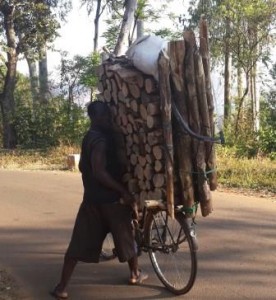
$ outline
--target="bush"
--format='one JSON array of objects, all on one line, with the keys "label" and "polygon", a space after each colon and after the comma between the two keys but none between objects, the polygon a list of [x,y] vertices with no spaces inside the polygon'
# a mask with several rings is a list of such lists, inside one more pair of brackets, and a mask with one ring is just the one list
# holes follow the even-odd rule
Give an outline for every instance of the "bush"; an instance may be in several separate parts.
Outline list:
[{"label": "bush", "polygon": [[18,146],[22,148],[42,148],[56,146],[61,144],[70,145],[80,145],[84,133],[88,127],[88,119],[83,108],[82,108],[76,104],[69,104],[69,102],[60,97],[51,99],[47,104],[41,105],[36,105],[34,109],[28,104],[19,102],[17,104],[14,122],[17,134]]}]

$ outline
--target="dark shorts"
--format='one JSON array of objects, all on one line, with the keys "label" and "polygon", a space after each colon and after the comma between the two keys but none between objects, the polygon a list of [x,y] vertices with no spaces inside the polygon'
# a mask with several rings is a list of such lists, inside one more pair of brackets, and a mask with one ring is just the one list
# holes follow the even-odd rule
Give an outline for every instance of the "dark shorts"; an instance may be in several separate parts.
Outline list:
[{"label": "dark shorts", "polygon": [[135,256],[135,245],[133,231],[131,223],[132,219],[132,211],[130,207],[119,203],[91,205],[83,202],[80,207],[78,212],[73,231],[71,241],[67,250],[66,256],[74,258],[80,261],[98,263],[102,248],[103,242],[108,232],[112,233],[117,255],[120,262],[125,262]]}]

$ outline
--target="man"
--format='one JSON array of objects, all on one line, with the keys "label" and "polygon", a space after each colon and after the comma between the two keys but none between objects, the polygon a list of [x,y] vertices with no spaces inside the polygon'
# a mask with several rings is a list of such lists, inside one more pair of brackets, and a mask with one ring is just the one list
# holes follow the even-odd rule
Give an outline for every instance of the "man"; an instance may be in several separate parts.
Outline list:
[{"label": "man", "polygon": [[108,232],[112,233],[117,254],[120,262],[128,262],[130,273],[129,284],[135,284],[140,283],[147,278],[147,275],[141,272],[138,267],[138,262],[133,233],[132,222],[133,209],[136,205],[134,198],[132,196],[120,182],[123,170],[116,153],[116,147],[111,128],[111,115],[108,107],[105,103],[98,101],[89,103],[88,112],[91,122],[91,127],[84,137],[82,144],[80,164],[80,168],[84,189],[83,201],[80,207],[76,220],[70,243],[64,258],[64,262],[60,281],[51,294],[60,299],[65,299],[69,296],[66,291],[66,287],[78,261],[97,263],[99,260],[103,242]]}]

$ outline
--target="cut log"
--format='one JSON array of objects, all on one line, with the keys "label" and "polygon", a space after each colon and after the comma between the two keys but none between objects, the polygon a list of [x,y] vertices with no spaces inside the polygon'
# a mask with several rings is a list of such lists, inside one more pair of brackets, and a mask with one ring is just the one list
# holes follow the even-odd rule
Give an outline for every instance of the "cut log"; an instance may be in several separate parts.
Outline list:
[{"label": "cut log", "polygon": [[[189,97],[188,98],[189,112],[190,110],[189,119],[191,128],[194,132],[199,134],[201,133],[200,122],[199,110],[198,105],[198,100],[196,86],[194,59],[193,55],[197,51],[196,46],[195,34],[191,31],[184,32],[184,37],[186,49],[186,55],[185,60],[186,66],[185,73],[185,77],[187,84]],[[195,171],[197,175],[197,183],[195,187],[197,190],[196,192],[199,200],[203,202],[205,207],[204,214],[206,214],[207,208],[207,203],[209,203],[209,213],[213,212],[210,197],[206,188],[204,188],[206,179],[205,176],[206,167],[205,158],[205,148],[204,143],[193,139],[194,166]]]},{"label": "cut log", "polygon": [[158,130],[153,132],[148,133],[147,140],[147,141],[150,146],[154,146],[154,145],[163,143],[164,142],[163,135],[162,131]]},{"label": "cut log", "polygon": [[137,134],[135,132],[133,135],[133,142],[138,145],[139,145],[139,138]]},{"label": "cut log", "polygon": [[138,86],[134,84],[129,84],[128,86],[130,94],[136,99],[140,98],[141,92],[140,94],[140,90]]},{"label": "cut log", "polygon": [[147,119],[147,109],[145,105],[144,104],[140,104],[139,109],[140,115],[142,118],[142,119],[146,121]]},{"label": "cut log", "polygon": [[114,76],[119,90],[123,89],[122,88],[122,81],[118,75],[118,74],[115,73]]},{"label": "cut log", "polygon": [[[214,110],[214,104],[212,90],[210,70],[210,66],[208,38],[208,32],[207,21],[203,18],[201,18],[200,23],[200,55],[201,53],[205,77],[205,84],[206,94],[209,112],[210,128],[212,137],[214,134],[214,122],[213,118]],[[209,172],[207,176],[210,184],[210,188],[213,192],[217,187],[217,174],[215,170],[216,166],[215,148],[214,145],[207,145],[206,150],[206,155],[207,171],[212,171],[214,172]]]},{"label": "cut log", "polygon": [[117,69],[116,72],[120,77],[121,79],[129,84],[137,85],[140,88],[142,88],[144,84],[143,74],[140,72],[136,70],[135,71],[133,70],[127,69],[120,67],[122,68]]},{"label": "cut log", "polygon": [[115,104],[116,103],[117,105],[118,99],[118,90],[117,85],[114,79],[111,79],[112,93],[112,98]]},{"label": "cut log", "polygon": [[108,92],[109,90],[111,94],[112,90],[111,81],[110,79],[106,79],[105,82],[106,82],[106,86],[108,90]]},{"label": "cut log", "polygon": [[147,180],[151,180],[153,176],[154,173],[153,170],[152,166],[148,164],[147,163],[144,169],[144,176]]},{"label": "cut log", "polygon": [[121,102],[125,102],[126,99],[122,91],[119,91],[118,94],[118,100]]},{"label": "cut log", "polygon": [[130,155],[130,161],[131,165],[136,166],[137,164],[138,159],[137,158],[137,154],[133,153]]},{"label": "cut log", "polygon": [[149,144],[145,144],[145,149],[146,153],[150,154],[152,152],[152,148]]},{"label": "cut log", "polygon": [[167,206],[168,212],[171,217],[174,218],[174,188],[173,177],[174,173],[173,168],[173,141],[171,119],[171,102],[170,75],[169,58],[162,50],[159,55],[158,62],[158,69],[159,79],[161,108],[162,122],[166,149],[169,149],[165,159],[166,165],[166,184]]},{"label": "cut log", "polygon": [[133,100],[130,102],[130,106],[131,108],[134,113],[138,113],[138,106],[137,101]]},{"label": "cut log", "polygon": [[161,189],[156,189],[152,191],[150,191],[148,192],[148,196],[149,200],[160,200],[164,197],[162,197],[163,195],[161,194],[163,194]]},{"label": "cut log", "polygon": [[155,172],[159,173],[164,171],[164,162],[159,160],[156,160],[154,166],[154,168]]},{"label": "cut log", "polygon": [[122,90],[123,95],[125,98],[128,97],[129,93],[128,86],[124,81],[122,84],[121,92]]},{"label": "cut log", "polygon": [[145,157],[140,155],[138,158],[139,165],[140,164],[143,168],[145,166],[147,162]]},{"label": "cut log", "polygon": [[134,173],[136,177],[140,180],[143,180],[144,176],[144,169],[139,164],[135,166],[135,170]]},{"label": "cut log", "polygon": [[150,115],[159,115],[160,113],[160,104],[159,102],[155,102],[153,103],[149,103],[147,106],[147,114]]},{"label": "cut log", "polygon": [[128,119],[126,115],[124,114],[122,114],[121,117],[121,123],[123,126],[125,130],[124,132],[128,132],[127,128],[126,127],[128,124]]},{"label": "cut log", "polygon": [[159,188],[163,187],[165,183],[165,179],[164,174],[155,174],[153,177],[153,184],[155,188]]},{"label": "cut log", "polygon": [[111,100],[111,93],[107,88],[104,92],[104,98],[106,102],[110,102]]},{"label": "cut log", "polygon": [[141,191],[142,190],[146,190],[146,185],[145,181],[141,180],[139,180],[138,185]]},{"label": "cut log", "polygon": [[133,140],[131,136],[129,135],[127,135],[126,138],[126,146],[129,148],[131,148],[133,144]]},{"label": "cut log", "polygon": [[[180,182],[175,186],[180,188],[180,194],[181,204],[183,204],[185,209],[191,209],[194,205],[194,193],[192,171],[193,172],[191,146],[191,137],[180,130],[179,124],[175,121],[174,134],[174,141],[175,155],[178,163],[177,164],[178,169],[177,172],[179,176]],[[185,78],[183,76],[184,72],[183,68],[184,64],[183,64],[185,53],[185,46],[184,41],[169,42],[170,61],[172,78],[172,90],[174,101],[178,109],[180,114],[184,120],[189,121],[187,103],[187,97],[188,97],[184,82]],[[191,214],[187,217],[194,217],[194,214]]]},{"label": "cut log", "polygon": [[146,154],[146,157],[145,155],[147,163],[152,164],[154,160],[153,156],[150,154]]},{"label": "cut log", "polygon": [[131,124],[129,122],[127,125],[127,132],[130,134],[134,133],[133,132],[133,128]]},{"label": "cut log", "polygon": [[148,94],[149,94],[153,93],[157,91],[157,85],[153,78],[147,78],[145,81],[145,89]]},{"label": "cut log", "polygon": [[163,152],[161,146],[157,145],[153,147],[152,150],[153,156],[154,156],[156,160],[161,160],[163,156]]},{"label": "cut log", "polygon": [[145,104],[146,105],[150,103],[160,102],[160,97],[157,95],[150,95],[145,92],[147,91],[141,90],[141,103]]},{"label": "cut log", "polygon": [[148,200],[148,194],[144,189],[142,192],[141,190],[140,197],[140,202],[142,202],[142,203],[146,200]]},{"label": "cut log", "polygon": [[147,125],[148,129],[152,130],[158,128],[160,128],[161,124],[161,120],[160,116],[152,116],[148,115],[147,118]]},{"label": "cut log", "polygon": [[135,143],[132,147],[133,154],[134,153],[138,155],[140,154],[140,149],[139,145],[136,144]]}]

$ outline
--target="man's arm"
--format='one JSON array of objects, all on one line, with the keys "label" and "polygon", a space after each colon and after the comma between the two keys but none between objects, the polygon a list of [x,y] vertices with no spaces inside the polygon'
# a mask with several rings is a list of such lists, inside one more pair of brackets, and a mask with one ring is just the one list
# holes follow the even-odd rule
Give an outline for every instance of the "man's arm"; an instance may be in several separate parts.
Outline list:
[{"label": "man's arm", "polygon": [[131,204],[135,202],[134,198],[131,195],[125,188],[122,184],[118,182],[110,175],[106,169],[106,143],[102,141],[101,141],[96,144],[92,155],[91,156],[91,160],[92,168],[94,171],[95,176],[99,181],[102,184],[106,187],[114,190],[120,193],[126,204]]}]

